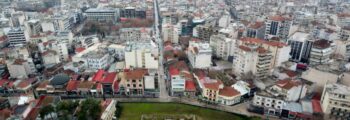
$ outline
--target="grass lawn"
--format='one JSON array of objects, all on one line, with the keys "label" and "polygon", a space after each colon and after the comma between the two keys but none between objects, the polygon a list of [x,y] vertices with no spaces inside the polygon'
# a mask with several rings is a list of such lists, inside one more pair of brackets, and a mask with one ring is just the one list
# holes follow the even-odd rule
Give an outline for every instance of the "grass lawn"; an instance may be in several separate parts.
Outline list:
[{"label": "grass lawn", "polygon": [[193,106],[183,104],[171,103],[119,103],[119,104],[122,109],[120,117],[121,120],[139,120],[141,119],[141,115],[158,114],[172,114],[170,115],[192,114],[196,115],[197,119],[202,120],[245,120],[250,119],[250,118],[243,116],[238,115],[224,112],[215,110],[209,109]]}]

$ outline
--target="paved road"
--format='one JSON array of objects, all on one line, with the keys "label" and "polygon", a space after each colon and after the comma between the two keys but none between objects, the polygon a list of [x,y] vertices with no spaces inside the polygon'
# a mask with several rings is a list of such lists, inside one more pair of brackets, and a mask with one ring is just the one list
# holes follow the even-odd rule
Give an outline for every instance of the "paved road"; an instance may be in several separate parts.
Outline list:
[{"label": "paved road", "polygon": [[162,99],[166,99],[169,98],[168,92],[167,92],[166,88],[166,84],[164,76],[166,75],[164,75],[163,58],[163,41],[160,36],[162,36],[159,34],[161,34],[159,29],[160,23],[158,9],[158,4],[157,0],[153,0],[154,2],[154,10],[155,24],[154,29],[155,27],[155,42],[158,42],[159,56],[159,60],[158,75],[159,85],[160,93],[159,97]]}]

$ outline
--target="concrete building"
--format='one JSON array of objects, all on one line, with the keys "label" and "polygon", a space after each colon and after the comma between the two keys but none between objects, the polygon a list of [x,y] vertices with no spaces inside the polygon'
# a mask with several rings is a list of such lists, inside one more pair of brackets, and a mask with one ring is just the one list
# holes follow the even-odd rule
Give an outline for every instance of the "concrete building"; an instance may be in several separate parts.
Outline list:
[{"label": "concrete building", "polygon": [[253,44],[259,46],[260,46],[271,52],[272,57],[271,64],[271,69],[275,68],[282,65],[282,63],[288,61],[290,57],[289,53],[291,52],[291,47],[288,45],[282,42],[274,41],[267,41],[262,39],[254,38],[242,38],[237,42],[239,46],[240,45],[249,44]]},{"label": "concrete building", "polygon": [[264,114],[274,115],[279,117],[282,111],[283,106],[285,103],[285,101],[280,98],[277,98],[272,96],[265,92],[258,92],[260,93],[256,93],[254,96],[252,103],[253,106],[263,107],[264,109]]},{"label": "concrete building", "polygon": [[87,68],[96,70],[99,69],[104,69],[108,67],[109,61],[110,56],[109,56],[108,52],[107,52],[103,50],[98,50],[94,51],[90,51],[90,52],[83,55],[82,54],[82,58],[84,61],[85,66],[87,66]]},{"label": "concrete building", "polygon": [[310,34],[299,32],[295,32],[288,40],[288,45],[292,46],[291,47],[291,51],[290,54],[291,56],[291,60],[299,62],[307,63],[309,59],[312,46],[313,42],[313,41],[310,40],[309,35]]},{"label": "concrete building", "polygon": [[207,43],[194,41],[190,41],[189,44],[188,51],[187,49],[186,53],[191,64],[193,68],[202,68],[200,69],[208,68],[210,67],[212,63],[211,62],[212,50],[209,44]]},{"label": "concrete building", "polygon": [[275,85],[274,85],[270,88],[268,88],[268,92],[276,97],[281,96],[283,97],[285,101],[294,101],[294,102],[303,98],[306,94],[307,90],[306,85],[302,85],[304,84],[300,81],[296,80],[280,80],[278,81],[277,81]]},{"label": "concrete building", "polygon": [[334,41],[335,45],[334,54],[337,55],[341,56],[340,57],[345,59],[346,60],[350,60],[350,41],[348,40],[336,40]]},{"label": "concrete building", "polygon": [[30,36],[37,35],[41,32],[42,32],[42,30],[41,25],[39,20],[33,19],[32,20],[26,21],[25,24],[26,29],[28,29]]},{"label": "concrete building", "polygon": [[331,46],[331,42],[327,40],[318,40],[314,42],[311,50],[310,57],[309,61],[311,65],[323,64],[327,64],[330,60],[330,57],[333,52],[333,50]]},{"label": "concrete building", "polygon": [[55,65],[61,62],[61,60],[59,55],[56,51],[50,50],[48,50],[42,53],[42,58],[45,66],[48,65]]},{"label": "concrete building", "polygon": [[173,43],[177,43],[175,44],[179,43],[179,33],[178,29],[176,25],[167,24],[163,24],[162,29],[162,36],[164,41],[171,41]]},{"label": "concrete building", "polygon": [[153,41],[146,41],[144,42],[132,42],[128,43],[125,49],[125,67],[128,68],[138,68],[157,69],[158,67],[158,49],[156,45],[151,42]]},{"label": "concrete building", "polygon": [[38,44],[39,51],[42,53],[44,53],[48,50],[52,50],[56,52],[59,56],[60,57],[60,61],[67,61],[69,56],[68,53],[68,47],[66,43],[57,41],[58,40],[49,40],[51,41],[43,42]]},{"label": "concrete building", "polygon": [[125,7],[125,8],[120,9],[120,17],[127,18],[142,18],[142,19],[146,18],[147,14],[146,16],[146,10],[142,8],[129,7]]},{"label": "concrete building", "polygon": [[290,18],[285,17],[278,15],[274,16],[269,16],[265,23],[266,24],[265,35],[265,39],[269,39],[273,37],[278,37],[284,41],[286,40],[289,34],[289,30],[291,26],[292,22],[291,22]]},{"label": "concrete building", "polygon": [[250,72],[254,74],[257,79],[264,79],[270,74],[271,66],[272,55],[270,51],[260,46],[248,43],[248,44],[243,45],[239,45],[237,51],[237,55],[233,63],[233,71],[235,74],[239,76],[243,76]]},{"label": "concrete building", "polygon": [[255,38],[264,39],[265,37],[265,23],[263,22],[256,22],[252,23],[247,27],[245,35],[246,37]]},{"label": "concrete building", "polygon": [[36,71],[36,69],[32,60],[33,59],[27,58],[26,60],[24,59],[10,59],[6,61],[7,67],[9,71],[11,77],[14,78],[26,78],[29,76],[27,75],[34,74]]},{"label": "concrete building", "polygon": [[192,31],[196,32],[194,31],[196,31],[197,36],[198,35],[197,37],[201,40],[206,41],[210,41],[210,37],[213,35],[218,33],[218,32],[213,26],[207,25],[198,25],[193,29],[197,29]]},{"label": "concrete building", "polygon": [[145,74],[146,76],[147,70],[143,69],[134,69],[136,70],[125,71],[123,74],[124,78],[122,78],[121,87],[122,85],[125,89],[125,91],[126,95],[133,96],[143,96],[144,94],[144,84],[145,86],[144,79]]},{"label": "concrete building", "polygon": [[224,35],[220,34],[216,35],[212,35],[210,39],[210,45],[213,49],[213,54],[217,57],[221,58],[225,60],[228,60],[228,58],[233,56],[234,55],[235,47],[236,40],[229,38]]},{"label": "concrete building", "polygon": [[339,33],[339,39],[342,40],[349,41],[350,39],[350,26],[345,26],[347,27],[342,27]]},{"label": "concrete building", "polygon": [[184,93],[185,89],[185,85],[186,79],[185,81],[184,77],[182,77],[179,75],[172,75],[171,78],[171,95],[174,96],[182,96]]},{"label": "concrete building", "polygon": [[241,96],[240,92],[231,87],[227,86],[223,87],[223,88],[219,90],[218,99],[219,103],[225,105],[234,105],[240,102],[241,102]]},{"label": "concrete building", "polygon": [[10,46],[21,46],[26,45],[27,42],[29,42],[29,38],[30,40],[28,32],[23,28],[11,28],[7,35],[9,43],[10,43]]},{"label": "concrete building", "polygon": [[120,40],[123,41],[129,42],[134,41],[147,41],[151,39],[151,32],[152,32],[151,28],[121,28],[119,32],[120,32]]},{"label": "concrete building", "polygon": [[102,22],[109,22],[116,23],[118,21],[119,17],[119,11],[118,9],[106,8],[90,8],[85,11],[86,17],[87,15],[87,20],[91,21]]},{"label": "concrete building", "polygon": [[52,22],[54,29],[54,31],[62,31],[71,30],[74,24],[74,17],[68,14],[58,14],[54,15],[52,18],[48,19]]},{"label": "concrete building", "polygon": [[350,26],[350,13],[338,13],[337,16],[337,20],[336,18],[337,25],[341,26],[339,27]]},{"label": "concrete building", "polygon": [[323,93],[321,99],[321,103],[322,109],[324,113],[331,116],[331,117],[335,117],[341,119],[346,119],[350,117],[349,115],[350,107],[349,108],[350,97],[349,90],[350,92],[350,87],[341,84],[333,83],[329,83],[324,86]]}]

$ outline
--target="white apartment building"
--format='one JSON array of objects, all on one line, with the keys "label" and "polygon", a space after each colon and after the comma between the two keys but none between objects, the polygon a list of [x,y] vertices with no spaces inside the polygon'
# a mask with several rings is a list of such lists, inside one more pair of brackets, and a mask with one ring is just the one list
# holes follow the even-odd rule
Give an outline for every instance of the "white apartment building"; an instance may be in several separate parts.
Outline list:
[{"label": "white apartment building", "polygon": [[68,14],[57,14],[59,15],[55,15],[51,18],[52,24],[53,22],[53,28],[54,26],[55,31],[62,31],[69,30],[73,27],[74,17]]},{"label": "white apartment building", "polygon": [[119,17],[119,11],[118,9],[106,8],[91,8],[87,10],[86,9],[85,13],[87,17],[87,20],[93,21],[104,22],[110,22],[114,23],[117,22],[117,21]]},{"label": "white apartment building", "polygon": [[158,67],[158,49],[156,45],[151,41],[146,41],[142,42],[129,42],[126,47],[125,50],[125,67],[128,68],[138,68],[157,69]]},{"label": "white apartment building", "polygon": [[300,32],[295,32],[288,40],[288,45],[292,46],[291,47],[291,53],[290,51],[291,59],[291,60],[299,62],[304,62],[304,63],[308,62],[308,60],[310,56],[311,49],[312,47],[313,41],[311,41],[309,37],[310,35],[311,34]]},{"label": "white apartment building", "polygon": [[328,115],[337,117],[341,119],[346,119],[350,117],[350,93],[349,95],[350,88],[349,86],[341,85],[343,84],[334,83],[332,84],[327,84],[324,86],[323,93],[321,99],[321,104],[323,112]]},{"label": "white apartment building", "polygon": [[10,46],[22,46],[26,44],[28,41],[29,43],[29,37],[30,39],[29,35],[25,29],[23,28],[17,27],[19,28],[11,28],[9,32],[7,34],[8,40],[10,44]]},{"label": "white apartment building", "polygon": [[286,40],[289,34],[289,30],[291,26],[292,22],[291,22],[290,18],[285,17],[278,15],[274,16],[269,16],[265,23],[266,24],[265,35],[265,39],[269,39],[273,37],[278,37],[282,39],[282,40]]},{"label": "white apartment building", "polygon": [[91,51],[83,55],[82,56],[83,59],[85,63],[85,65],[87,68],[95,70],[100,69],[104,69],[108,67],[109,63],[109,61],[108,63],[110,57],[107,51],[101,50],[94,50],[96,51]]},{"label": "white apartment building", "polygon": [[162,26],[162,36],[164,41],[171,41],[173,43],[179,43],[179,33],[178,29],[176,25],[166,24]]},{"label": "white apartment building", "polygon": [[185,90],[185,80],[186,82],[185,78],[179,75],[172,75],[171,78],[171,94],[172,96],[183,95]]},{"label": "white apartment building", "polygon": [[280,80],[278,81],[277,81],[275,85],[274,85],[270,88],[268,88],[268,92],[276,97],[281,96],[282,96],[285,101],[292,101],[294,102],[305,97],[305,95],[307,91],[306,85],[304,85],[300,82],[302,81],[294,80]]},{"label": "white apartment building", "polygon": [[64,61],[68,60],[69,55],[68,54],[68,50],[67,43],[61,42],[54,40],[49,40],[51,41],[43,42],[38,44],[39,51],[42,53],[46,52],[47,50],[51,50],[56,51],[56,52],[59,56],[60,57],[60,61]]},{"label": "white apartment building", "polygon": [[311,65],[324,64],[325,64],[329,63],[330,59],[330,56],[333,52],[333,50],[331,46],[331,42],[327,40],[318,40],[314,42],[311,50],[310,57],[309,61]]},{"label": "white apartment building", "polygon": [[259,46],[260,46],[271,52],[272,57],[271,64],[271,69],[275,68],[282,65],[282,63],[288,61],[290,57],[289,53],[291,52],[291,47],[288,45],[282,42],[274,41],[267,41],[262,39],[256,38],[242,38],[237,42],[239,47],[239,45],[249,44],[253,44]]},{"label": "white apartment building", "polygon": [[271,64],[272,56],[271,52],[262,47],[252,44],[247,44],[245,45],[240,45],[237,50],[237,55],[233,63],[233,72],[237,74],[235,75],[241,76],[245,75],[250,72],[254,74],[257,79],[264,79],[270,74],[271,70]]},{"label": "white apartment building", "polygon": [[223,60],[228,60],[229,57],[234,55],[234,52],[236,40],[229,38],[221,34],[217,34],[219,35],[212,35],[210,39],[210,45],[213,49],[213,54],[220,58],[225,59]]},{"label": "white apartment building", "polygon": [[33,20],[26,21],[25,24],[24,24],[30,35],[30,36],[37,35],[41,32],[42,28],[41,29],[40,21],[36,19],[31,19]]},{"label": "white apartment building", "polygon": [[269,95],[268,93],[264,92],[258,92],[260,93],[255,93],[253,100],[252,105],[260,107],[264,107],[265,111],[265,113],[268,113],[270,115],[278,115],[281,113],[283,106],[285,103],[285,101],[280,98],[277,98]]},{"label": "white apartment building", "polygon": [[200,69],[209,68],[211,65],[212,50],[209,44],[209,43],[194,41],[189,41],[189,46],[187,51],[186,52],[186,53],[191,64],[193,68],[198,68]]}]

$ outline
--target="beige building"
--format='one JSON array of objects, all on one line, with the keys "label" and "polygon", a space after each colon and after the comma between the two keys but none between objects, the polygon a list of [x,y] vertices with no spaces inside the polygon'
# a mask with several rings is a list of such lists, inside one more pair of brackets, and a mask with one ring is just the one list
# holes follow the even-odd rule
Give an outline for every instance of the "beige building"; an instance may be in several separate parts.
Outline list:
[{"label": "beige building", "polygon": [[34,74],[36,71],[34,64],[31,59],[27,58],[29,59],[23,60],[25,59],[11,59],[6,61],[8,70],[9,70],[10,76],[13,78],[27,78],[29,74]]},{"label": "beige building", "polygon": [[330,114],[328,115],[333,116],[342,119],[346,119],[350,117],[350,95],[349,90],[350,92],[350,87],[341,84],[333,83],[334,84],[330,83],[331,84],[327,84],[324,86],[323,93],[321,99],[321,103],[322,109],[325,114]]},{"label": "beige building", "polygon": [[271,52],[260,46],[253,44],[245,44],[243,45],[239,45],[237,51],[237,55],[233,63],[233,72],[237,74],[235,75],[242,76],[243,76],[250,72],[254,74],[256,78],[261,79],[265,79],[271,72],[271,64],[272,56]]}]

